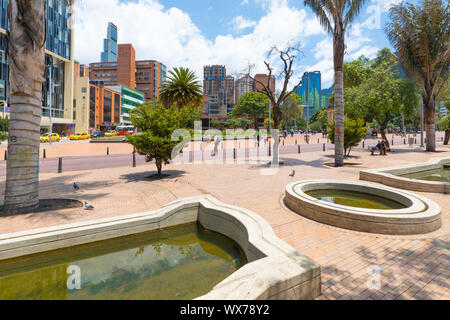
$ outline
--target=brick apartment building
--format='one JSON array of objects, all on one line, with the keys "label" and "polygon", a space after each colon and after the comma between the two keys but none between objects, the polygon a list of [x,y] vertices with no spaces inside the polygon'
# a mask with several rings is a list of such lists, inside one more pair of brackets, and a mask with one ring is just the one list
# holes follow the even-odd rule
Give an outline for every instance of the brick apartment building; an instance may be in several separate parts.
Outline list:
[{"label": "brick apartment building", "polygon": [[160,88],[166,75],[166,66],[158,61],[150,60],[140,60],[136,61],[136,53],[134,47],[130,44],[118,44],[118,56],[116,62],[98,62],[90,64],[90,78],[93,83],[105,86],[112,86],[123,85],[141,92],[145,94],[146,101],[155,101],[159,96]]},{"label": "brick apartment building", "polygon": [[[235,104],[237,104],[242,95],[248,92],[262,92],[263,88],[262,84],[257,81],[263,82],[263,84],[267,86],[268,82],[268,75],[264,74],[258,74],[253,78],[248,74],[243,77],[237,80],[235,86]],[[273,93],[276,85],[275,78],[272,76],[272,80],[270,84],[270,88]]]},{"label": "brick apartment building", "polygon": [[88,66],[81,65],[75,61],[74,66],[74,92],[73,119],[75,123],[75,132],[91,132],[95,130],[106,130],[113,126],[120,125],[122,121],[121,116],[122,114],[121,105],[122,107],[121,94],[112,89],[90,83]]}]

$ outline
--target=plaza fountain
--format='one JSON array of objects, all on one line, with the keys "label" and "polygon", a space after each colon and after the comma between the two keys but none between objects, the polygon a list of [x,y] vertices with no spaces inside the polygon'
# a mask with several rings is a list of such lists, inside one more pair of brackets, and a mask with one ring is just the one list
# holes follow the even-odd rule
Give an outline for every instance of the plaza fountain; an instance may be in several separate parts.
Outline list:
[{"label": "plaza fountain", "polygon": [[392,187],[409,190],[422,192],[450,194],[450,167],[449,169],[450,157],[444,158],[432,159],[426,163],[422,163],[409,165],[385,168],[378,169],[366,170],[360,172],[360,179],[384,184]]},{"label": "plaza fountain", "polygon": [[158,210],[143,213],[33,230],[0,236],[0,299],[112,299],[116,300],[137,299],[233,299],[237,300],[270,299],[313,299],[320,295],[321,282],[320,266],[307,257],[302,255],[277,237],[268,223],[258,215],[244,209],[224,204],[208,195],[178,200]]},{"label": "plaza fountain", "polygon": [[290,184],[286,187],[285,202],[288,207],[295,212],[310,219],[333,226],[358,231],[383,234],[403,235],[410,234],[421,234],[435,231],[441,227],[441,208],[434,202],[421,196],[391,188],[356,182],[329,180],[311,180],[307,181],[301,181]]}]

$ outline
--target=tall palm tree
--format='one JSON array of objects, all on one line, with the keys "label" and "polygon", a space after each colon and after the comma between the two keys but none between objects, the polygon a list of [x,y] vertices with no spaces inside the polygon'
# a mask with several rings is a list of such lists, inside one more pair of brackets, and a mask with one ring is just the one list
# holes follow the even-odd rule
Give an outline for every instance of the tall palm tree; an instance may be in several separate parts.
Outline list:
[{"label": "tall palm tree", "polygon": [[10,76],[10,103],[11,107],[9,131],[8,156],[5,195],[4,214],[15,214],[36,209],[39,205],[38,171],[39,167],[40,127],[42,107],[42,84],[44,79],[45,65],[45,55],[44,51],[45,39],[45,0],[11,0],[8,7],[8,15],[10,23],[9,42]]},{"label": "tall palm tree", "polygon": [[394,5],[390,10],[391,21],[387,24],[386,31],[389,38],[396,51],[395,53],[400,64],[407,74],[421,90],[425,116],[427,140],[426,145],[426,150],[432,152],[436,151],[435,122],[435,105],[436,97],[442,89],[448,85],[448,81],[450,62],[450,33],[449,24],[450,10],[449,3],[445,4],[440,0],[423,0],[420,7],[410,3]]},{"label": "tall palm tree", "polygon": [[334,66],[335,76],[334,80],[335,86],[335,92],[334,96],[335,102],[335,166],[340,167],[344,165],[344,80],[343,72],[344,68],[345,40],[345,33],[347,29],[357,16],[367,0],[304,0],[304,4],[312,9],[318,18],[321,24],[329,34],[333,36],[333,44]]},{"label": "tall palm tree", "polygon": [[161,88],[160,97],[161,102],[167,107],[175,103],[180,110],[184,106],[189,105],[200,106],[203,102],[203,95],[202,88],[194,72],[186,68],[181,67],[179,68],[175,68],[169,72],[169,74],[166,79]]}]

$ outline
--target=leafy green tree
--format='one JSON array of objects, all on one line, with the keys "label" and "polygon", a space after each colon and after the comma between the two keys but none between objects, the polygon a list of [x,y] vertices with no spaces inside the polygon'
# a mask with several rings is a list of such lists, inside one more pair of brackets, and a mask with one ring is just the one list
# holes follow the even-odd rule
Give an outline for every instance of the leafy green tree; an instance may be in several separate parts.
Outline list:
[{"label": "leafy green tree", "polygon": [[217,129],[220,130],[224,130],[225,128],[225,121],[214,118],[212,119],[211,120],[211,128]]},{"label": "leafy green tree", "polygon": [[236,129],[240,128],[243,129],[247,129],[252,125],[253,121],[245,118],[230,118],[232,119],[228,119],[225,123],[225,126],[228,128]]},{"label": "leafy green tree", "polygon": [[169,73],[161,87],[160,96],[161,102],[167,107],[176,104],[179,109],[187,105],[192,105],[196,107],[200,106],[203,102],[203,96],[202,87],[195,73],[187,68],[181,67],[179,68],[175,68],[169,72]]},{"label": "leafy green tree", "polygon": [[[348,158],[353,147],[356,147],[361,141],[366,134],[368,128],[364,124],[364,119],[355,119],[346,118],[345,121],[344,134],[345,142],[344,146],[345,154]],[[329,126],[328,135],[329,140],[334,144],[335,142],[335,133],[334,122],[332,122],[327,125]]]},{"label": "leafy green tree", "polygon": [[313,115],[310,119],[311,125],[311,129],[315,131],[319,131],[324,130],[327,128],[328,120],[328,113],[327,109],[318,109]]},{"label": "leafy green tree", "polygon": [[422,0],[420,5],[416,5],[410,2],[401,2],[390,9],[390,21],[387,26],[386,31],[389,39],[395,49],[395,54],[400,64],[407,74],[416,84],[420,88],[423,102],[427,137],[426,150],[432,152],[436,151],[435,126],[435,104],[436,98],[448,82],[450,66],[450,30],[449,26],[450,12],[448,1],[436,0]]},{"label": "leafy green tree", "polygon": [[344,73],[345,36],[345,34],[348,29],[357,16],[367,0],[304,0],[305,6],[309,6],[313,11],[328,34],[333,35],[333,52],[335,77],[334,81],[335,89],[334,101],[335,111],[336,132],[335,155],[335,166],[340,167],[344,165]]},{"label": "leafy green tree", "polygon": [[282,114],[282,120],[284,129],[289,129],[293,120],[294,120],[302,115],[303,108],[300,106],[301,102],[301,99],[298,94],[294,93],[287,98],[283,102],[280,107]]},{"label": "leafy green tree", "polygon": [[269,102],[269,98],[265,95],[261,93],[255,92],[247,92],[240,97],[238,104],[234,108],[230,116],[233,117],[239,117],[246,116],[252,119],[254,124],[255,128],[257,128],[259,119],[264,119],[268,114]]},{"label": "leafy green tree", "polygon": [[131,115],[131,123],[138,129],[140,133],[136,135],[128,137],[128,142],[134,146],[139,154],[145,156],[147,162],[155,160],[159,177],[162,173],[162,164],[166,165],[170,163],[172,152],[175,147],[182,141],[182,137],[177,141],[172,141],[172,135],[175,130],[181,128],[182,122],[180,112],[173,106],[168,108],[159,103],[147,102],[132,110]]},{"label": "leafy green tree", "polygon": [[186,104],[183,108],[179,109],[180,118],[180,122],[181,128],[183,128],[194,131],[193,130],[195,121],[200,121],[201,115],[201,111],[202,113],[201,107],[196,106],[191,104]]},{"label": "leafy green tree", "polygon": [[[348,117],[354,119],[362,118],[368,123],[375,121],[378,125],[383,138],[387,141],[386,132],[389,124],[394,118],[402,113],[411,118],[418,106],[418,95],[413,84],[408,80],[400,78],[398,72],[395,68],[395,64],[392,64],[392,60],[383,60],[381,63],[372,63],[368,73],[370,76],[362,78],[360,84],[346,89],[345,102],[346,107],[345,110]],[[385,51],[380,54],[384,55]]]}]

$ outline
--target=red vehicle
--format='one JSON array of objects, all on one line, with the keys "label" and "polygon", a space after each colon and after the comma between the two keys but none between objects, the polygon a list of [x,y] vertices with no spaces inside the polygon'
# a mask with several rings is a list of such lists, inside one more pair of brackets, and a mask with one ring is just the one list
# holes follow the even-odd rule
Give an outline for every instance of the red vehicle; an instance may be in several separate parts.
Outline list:
[{"label": "red vehicle", "polygon": [[132,126],[119,126],[116,128],[117,134],[118,136],[122,136],[133,135],[136,133],[136,129]]}]

